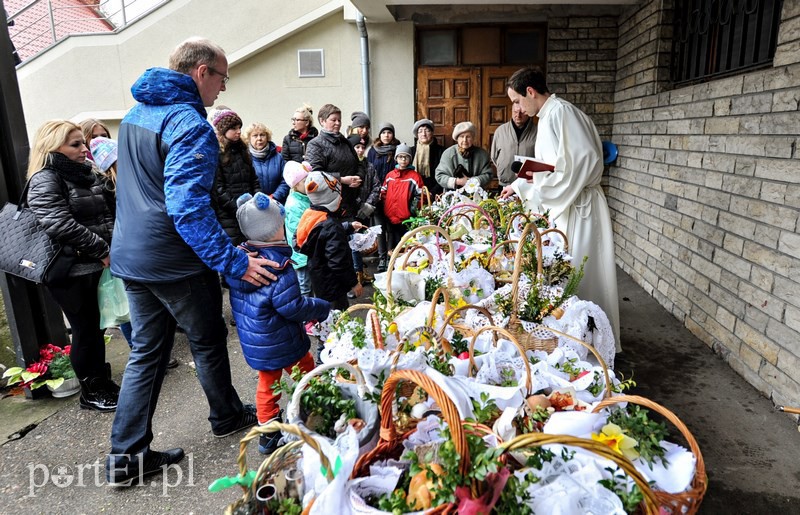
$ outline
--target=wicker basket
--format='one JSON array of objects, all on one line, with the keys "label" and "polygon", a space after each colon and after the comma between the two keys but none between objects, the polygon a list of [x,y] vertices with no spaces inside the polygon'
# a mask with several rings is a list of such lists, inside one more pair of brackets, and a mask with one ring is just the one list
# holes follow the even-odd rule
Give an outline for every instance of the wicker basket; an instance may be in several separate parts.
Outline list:
[{"label": "wicker basket", "polygon": [[[452,221],[459,217],[466,217],[471,227],[474,229],[480,228],[482,219],[488,222],[488,227],[492,235],[492,246],[496,245],[497,237],[497,233],[493,219],[484,209],[477,205],[461,203],[451,207],[444,212],[438,221],[437,225],[441,227],[448,227]],[[474,216],[469,218],[472,211],[476,212]]]},{"label": "wicker basket", "polygon": [[[403,381],[410,381],[422,388],[434,399],[441,410],[443,419],[447,422],[456,451],[461,458],[459,462],[459,473],[465,476],[470,466],[470,459],[465,431],[458,412],[454,404],[432,379],[420,372],[409,370],[399,370],[392,373],[385,381],[381,397],[381,420],[380,439],[376,448],[362,455],[356,463],[350,479],[369,476],[369,466],[378,461],[389,459],[399,459],[403,451],[402,443],[415,429],[403,434],[399,433],[392,415],[396,392],[398,384]],[[444,504],[428,510],[425,514],[435,514],[456,513],[456,506],[452,504]]]},{"label": "wicker basket", "polygon": [[[498,250],[504,249],[507,245],[518,244],[520,240],[508,239],[500,242],[493,246],[486,258],[486,265],[489,270],[494,276],[496,283],[506,284],[511,283],[513,276],[513,270],[511,277],[500,277],[499,272],[495,272],[491,270],[492,261]],[[503,252],[505,257],[511,258],[513,255],[514,259],[518,253],[516,249],[510,255],[504,251]]]},{"label": "wicker basket", "polygon": [[[402,256],[404,248],[409,245],[417,245],[416,241],[414,238],[418,233],[426,231],[432,231],[436,233],[445,240],[449,250],[448,258],[449,270],[455,271],[454,256],[454,250],[453,243],[449,235],[445,230],[438,226],[432,225],[425,225],[412,230],[406,233],[392,252],[387,271],[387,298],[390,303],[394,302],[392,291],[392,277],[396,261]],[[440,259],[443,257],[440,243],[438,250],[438,256]]]},{"label": "wicker basket", "polygon": [[489,326],[494,326],[494,320],[490,312],[485,308],[479,306],[468,304],[470,305],[464,305],[454,309],[448,314],[439,332],[440,338],[443,338],[444,333],[448,325],[466,337],[471,337],[475,335],[478,330],[463,324],[460,324],[455,322],[460,316],[463,311],[474,310],[478,311],[486,317],[489,322]]},{"label": "wicker basket", "polygon": [[641,505],[643,513],[650,515],[657,515],[659,511],[659,503],[658,494],[653,492],[646,479],[637,471],[632,463],[622,455],[617,453],[606,445],[592,440],[565,435],[556,435],[540,433],[528,433],[514,438],[498,446],[508,453],[515,452],[524,454],[526,449],[545,445],[556,444],[577,447],[588,450],[601,457],[612,461],[625,471],[635,482],[641,491],[644,497]]},{"label": "wicker basket", "polygon": [[[523,253],[520,245],[516,254],[514,266],[514,271],[511,281],[512,285],[512,311],[508,326],[517,336],[524,348],[531,350],[540,350],[550,353],[557,347],[558,339],[546,333],[549,331],[538,331],[530,332],[523,328],[518,315],[520,302],[519,287],[520,278],[522,271],[522,261]],[[536,277],[531,280],[536,280],[543,276],[543,269],[542,236],[549,233],[557,233],[564,239],[566,252],[568,248],[568,241],[566,236],[562,231],[552,228],[540,232],[534,223],[527,223],[519,241],[525,242],[528,236],[532,234],[534,238],[536,250],[537,268]]]},{"label": "wicker basket", "polygon": [[667,507],[672,513],[681,514],[694,514],[698,511],[708,486],[708,481],[703,457],[698,444],[686,425],[671,411],[665,407],[641,396],[621,395],[602,400],[594,409],[593,412],[624,402],[636,404],[650,409],[662,415],[678,429],[688,444],[691,451],[696,458],[695,475],[690,486],[686,491],[676,494],[660,491],[654,492],[659,505]]},{"label": "wicker basket", "polygon": [[292,442],[280,447],[262,462],[250,487],[243,487],[243,496],[224,510],[226,515],[257,514],[256,495],[258,488],[273,481],[277,474],[296,467],[302,456],[302,447],[306,444],[319,454],[322,466],[326,472],[326,478],[330,483],[333,479],[332,468],[328,459],[322,451],[319,443],[295,425],[276,422],[271,422],[265,425],[253,427],[240,442],[239,455],[237,461],[240,477],[246,476],[248,472],[246,453],[248,444],[263,434],[279,431],[297,436],[300,440]]},{"label": "wicker basket", "polygon": [[493,326],[490,326],[482,328],[475,333],[471,339],[468,351],[469,353],[469,360],[468,377],[472,377],[473,371],[477,372],[478,368],[474,358],[474,350],[475,344],[479,335],[484,332],[489,331],[493,331],[493,345],[496,346],[498,342],[497,335],[498,333],[511,341],[522,357],[525,369],[525,383],[526,395],[532,395],[532,382],[530,364],[524,349],[520,344],[514,335],[505,329]]}]

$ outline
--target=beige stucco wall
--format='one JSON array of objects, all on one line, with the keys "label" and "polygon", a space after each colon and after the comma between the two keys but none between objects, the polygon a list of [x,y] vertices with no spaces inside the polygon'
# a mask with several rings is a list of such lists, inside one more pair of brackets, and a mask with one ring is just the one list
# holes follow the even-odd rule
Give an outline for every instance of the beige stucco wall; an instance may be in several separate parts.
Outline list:
[{"label": "beige stucco wall", "polygon": [[[342,8],[344,0],[306,0],[294,3],[289,10],[281,0],[241,0],[232,8],[221,9],[220,3],[212,0],[172,0],[117,34],[70,37],[52,49],[22,65],[17,71],[28,131],[31,135],[41,123],[52,118],[79,119],[88,116],[97,116],[106,119],[120,118],[133,104],[129,87],[147,67],[166,65],[169,52],[177,43],[190,36],[201,35],[216,41],[231,55],[257,42],[264,48],[283,38],[316,22],[323,16],[331,15],[343,24]],[[228,101],[235,103],[229,94]]]},{"label": "beige stucco wall", "polygon": [[[249,59],[231,68],[232,80],[217,102],[237,110],[246,125],[255,121],[263,122],[274,131],[273,139],[279,144],[291,126],[289,119],[295,109],[305,103],[311,104],[315,113],[324,103],[333,103],[343,111],[343,131],[348,124],[350,112],[363,109],[363,99],[359,33],[355,24],[345,22],[339,13],[329,17]],[[414,109],[413,28],[410,23],[368,25],[371,56],[372,106],[372,121],[376,125],[385,119],[393,122],[401,140],[410,140]],[[324,49],[326,77],[318,78],[298,78],[297,49]]]}]

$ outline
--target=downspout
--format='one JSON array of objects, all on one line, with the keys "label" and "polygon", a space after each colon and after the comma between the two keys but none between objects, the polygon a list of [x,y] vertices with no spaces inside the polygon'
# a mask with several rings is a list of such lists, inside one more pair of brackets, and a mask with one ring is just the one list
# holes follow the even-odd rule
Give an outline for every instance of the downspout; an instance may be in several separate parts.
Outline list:
[{"label": "downspout", "polygon": [[363,111],[370,117],[371,94],[369,68],[369,42],[364,15],[359,11],[356,17],[356,22],[360,35],[361,64],[362,76]]}]

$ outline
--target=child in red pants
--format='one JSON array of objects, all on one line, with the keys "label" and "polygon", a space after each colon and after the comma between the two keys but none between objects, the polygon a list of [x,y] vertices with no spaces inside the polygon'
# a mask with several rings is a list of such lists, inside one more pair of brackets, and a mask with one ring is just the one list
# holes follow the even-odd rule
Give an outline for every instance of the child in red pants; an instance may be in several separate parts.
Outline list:
[{"label": "child in red pants", "polygon": [[[268,285],[257,286],[239,279],[225,277],[230,287],[231,305],[244,357],[252,368],[260,372],[256,396],[257,415],[260,426],[282,418],[278,402],[280,398],[272,389],[273,383],[280,378],[283,370],[289,371],[297,364],[305,373],[314,368],[314,360],[309,351],[310,342],[303,325],[307,320],[326,320],[331,307],[330,302],[301,295],[298,280],[291,261],[292,250],[286,242],[284,231],[284,207],[261,192],[255,195],[245,194],[238,199],[237,219],[242,232],[247,240],[242,246],[249,252],[257,252],[258,256],[279,263],[279,268],[273,271],[277,279]],[[271,454],[278,446],[280,432],[260,435],[259,450],[262,454]]]}]

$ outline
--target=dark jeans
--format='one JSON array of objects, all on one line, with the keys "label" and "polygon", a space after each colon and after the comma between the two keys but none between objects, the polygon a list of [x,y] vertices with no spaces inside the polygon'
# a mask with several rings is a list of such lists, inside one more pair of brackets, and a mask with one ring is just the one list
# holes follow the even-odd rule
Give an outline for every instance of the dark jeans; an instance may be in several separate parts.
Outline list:
[{"label": "dark jeans", "polygon": [[384,208],[380,205],[373,215],[375,223],[375,225],[381,225],[382,229],[382,233],[378,237],[378,253],[379,259],[388,259],[387,236],[389,223],[382,210]]},{"label": "dark jeans", "polygon": [[244,407],[232,384],[227,345],[227,328],[222,316],[222,294],[217,272],[208,272],[173,283],[145,283],[125,281],[133,329],[132,349],[124,375],[116,413],[111,432],[111,454],[135,454],[147,451],[153,438],[152,420],[174,341],[176,322],[185,330],[196,367],[196,373],[209,403],[210,411],[209,420],[215,433],[223,433],[237,423]]},{"label": "dark jeans", "polygon": [[76,277],[71,277],[59,282],[55,282],[48,285],[49,291],[61,308],[69,322],[72,333],[70,358],[74,371],[80,380],[96,377],[105,377],[105,353],[104,330],[99,328],[100,324],[100,317],[97,290],[102,271],[89,274]]}]

